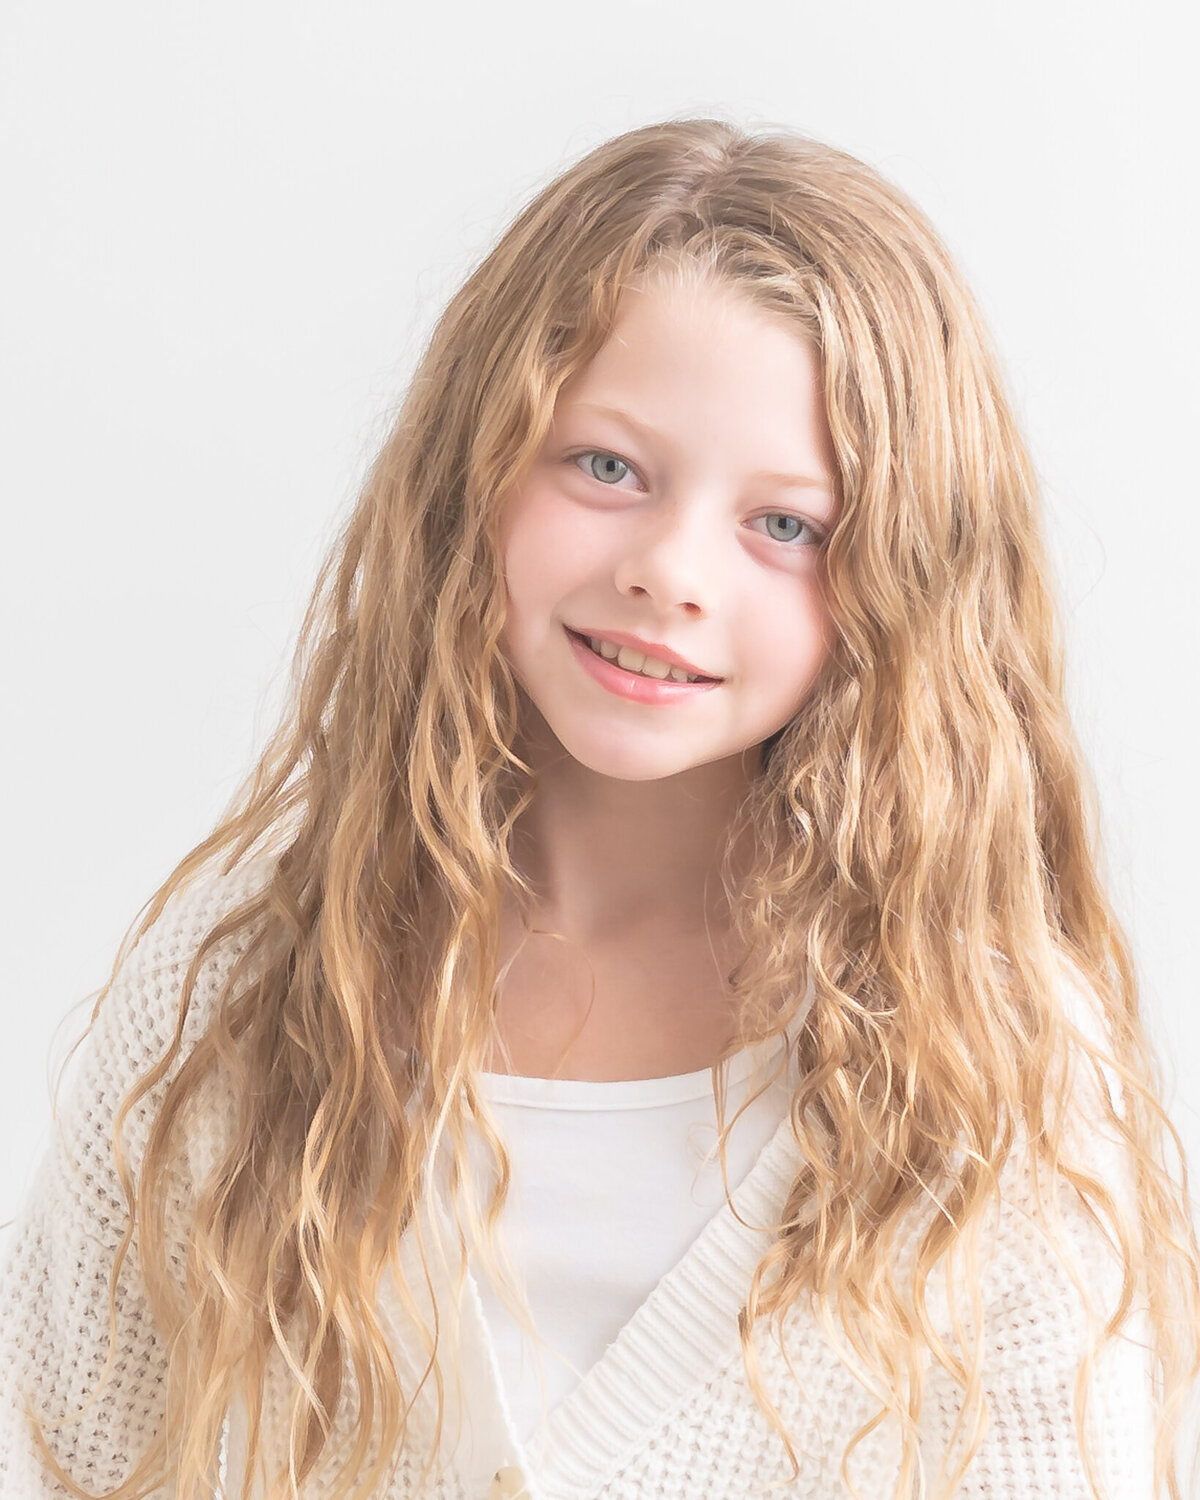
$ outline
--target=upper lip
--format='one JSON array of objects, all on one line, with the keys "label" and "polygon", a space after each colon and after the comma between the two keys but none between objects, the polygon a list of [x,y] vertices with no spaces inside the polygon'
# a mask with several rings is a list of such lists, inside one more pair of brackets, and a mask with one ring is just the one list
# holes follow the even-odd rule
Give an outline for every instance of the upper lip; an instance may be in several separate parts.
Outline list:
[{"label": "upper lip", "polygon": [[646,641],[628,632],[604,628],[586,628],[573,632],[581,636],[597,638],[641,652],[648,657],[660,659],[685,671],[690,675],[720,680],[716,675],[707,672],[663,644]]}]

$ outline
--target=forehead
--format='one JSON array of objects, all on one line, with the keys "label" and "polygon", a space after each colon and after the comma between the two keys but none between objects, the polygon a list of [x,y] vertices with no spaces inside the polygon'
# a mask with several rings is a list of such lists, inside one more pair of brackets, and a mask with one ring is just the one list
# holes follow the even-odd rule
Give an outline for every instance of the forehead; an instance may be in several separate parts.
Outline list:
[{"label": "forehead", "polygon": [[819,373],[820,359],[811,338],[799,322],[752,300],[738,289],[712,280],[701,282],[659,278],[625,289],[618,299],[612,329],[594,356],[560,388],[559,401],[565,403],[610,381],[645,386],[647,398],[663,379],[699,384],[702,380],[745,383],[753,373],[757,386],[779,381],[791,388],[811,385]]},{"label": "forehead", "polygon": [[561,387],[556,403],[554,429],[595,419],[607,423],[615,412],[623,413],[624,425],[666,447],[704,454],[707,461],[752,466],[754,470],[831,470],[832,453],[825,416],[822,368],[810,337],[797,324],[726,286],[669,282],[628,289],[621,297],[611,332],[592,360]]}]

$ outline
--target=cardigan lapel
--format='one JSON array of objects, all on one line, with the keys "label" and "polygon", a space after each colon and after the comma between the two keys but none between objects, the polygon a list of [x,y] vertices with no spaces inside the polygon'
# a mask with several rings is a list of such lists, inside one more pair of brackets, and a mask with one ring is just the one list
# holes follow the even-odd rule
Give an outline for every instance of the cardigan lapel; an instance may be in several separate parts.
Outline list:
[{"label": "cardigan lapel", "polygon": [[[456,1295],[458,1272],[456,1248],[457,1234],[436,1195],[428,1191],[418,1201],[416,1216],[428,1266],[428,1286],[417,1239],[411,1228],[401,1238],[398,1255],[406,1283],[427,1327],[438,1328],[436,1363],[443,1389],[443,1419],[439,1450],[440,1461],[457,1475],[469,1500],[484,1500],[492,1491],[493,1479],[502,1468],[517,1467],[527,1476],[528,1500],[543,1500],[523,1448],[515,1433],[474,1277],[468,1269],[460,1296]],[[422,1379],[428,1354],[415,1351],[410,1318],[389,1278],[386,1303],[395,1309],[391,1346],[410,1390]],[[432,1372],[423,1384],[410,1417],[410,1433],[419,1441],[423,1453],[432,1450],[436,1432],[436,1386]]]},{"label": "cardigan lapel", "polygon": [[[785,1199],[804,1159],[786,1116],[742,1183],[722,1205],[674,1267],[662,1279],[573,1391],[550,1413],[540,1435],[528,1445],[528,1473],[542,1494],[555,1500],[596,1495],[688,1394],[740,1354],[738,1318],[753,1270],[773,1240]],[[474,1336],[491,1350],[473,1282],[470,1316],[479,1320]],[[491,1378],[499,1390],[495,1358],[490,1355]]]}]

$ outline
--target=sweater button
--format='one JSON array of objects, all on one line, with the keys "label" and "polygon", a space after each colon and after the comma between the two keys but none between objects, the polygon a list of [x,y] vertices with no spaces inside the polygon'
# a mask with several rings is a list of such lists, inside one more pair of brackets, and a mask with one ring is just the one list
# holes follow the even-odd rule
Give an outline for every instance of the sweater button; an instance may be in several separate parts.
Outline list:
[{"label": "sweater button", "polygon": [[514,1466],[504,1466],[495,1473],[489,1489],[489,1500],[528,1500],[528,1492],[525,1487],[523,1474],[520,1469]]}]

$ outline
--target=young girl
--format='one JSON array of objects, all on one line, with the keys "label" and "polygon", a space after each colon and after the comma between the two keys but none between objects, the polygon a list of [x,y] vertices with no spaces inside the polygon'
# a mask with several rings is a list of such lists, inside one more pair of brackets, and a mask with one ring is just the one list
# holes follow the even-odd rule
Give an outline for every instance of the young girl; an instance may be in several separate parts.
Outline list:
[{"label": "young girl", "polygon": [[857,160],[799,137],[689,119],[635,130],[597,149],[535,197],[448,306],[307,613],[287,717],[218,829],[180,863],[117,958],[9,1264],[0,1311],[0,1495],[140,1497],[761,1497],[1183,1498],[1175,1438],[1200,1364],[1200,1259],[1186,1193],[1164,1161],[1167,1119],[1126,944],[1097,877],[1080,756],[1068,722],[1035,486],[976,307],[920,212]]}]

